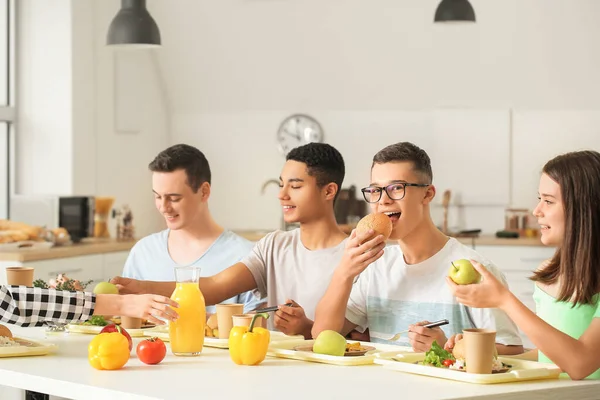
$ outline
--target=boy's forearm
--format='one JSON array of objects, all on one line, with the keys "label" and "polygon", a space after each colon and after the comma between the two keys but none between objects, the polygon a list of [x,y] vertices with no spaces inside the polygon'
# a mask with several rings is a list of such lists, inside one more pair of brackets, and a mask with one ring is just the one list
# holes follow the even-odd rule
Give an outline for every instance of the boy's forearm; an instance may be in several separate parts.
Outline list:
[{"label": "boy's forearm", "polygon": [[148,281],[144,281],[145,283],[144,293],[151,294],[156,294],[161,295],[167,297],[171,297],[175,288],[177,282],[170,282]]},{"label": "boy's forearm", "polygon": [[352,279],[334,273],[332,280],[325,294],[319,303],[316,310],[316,315],[312,330],[312,336],[315,337],[324,330],[334,330],[339,332],[343,329],[345,320],[345,315],[348,301],[352,287]]}]

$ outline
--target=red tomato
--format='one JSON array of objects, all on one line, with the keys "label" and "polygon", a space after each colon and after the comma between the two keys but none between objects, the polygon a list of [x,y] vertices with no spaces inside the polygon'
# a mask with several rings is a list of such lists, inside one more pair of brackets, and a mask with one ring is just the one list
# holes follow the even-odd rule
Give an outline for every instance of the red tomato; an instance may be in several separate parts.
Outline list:
[{"label": "red tomato", "polygon": [[443,365],[447,367],[449,367],[455,363],[455,361],[450,359],[447,359],[443,361]]},{"label": "red tomato", "polygon": [[131,351],[133,346],[132,339],[128,332],[123,328],[117,325],[113,324],[104,327],[101,331],[101,333],[105,333],[118,332],[122,333],[127,339],[129,344],[129,351]]},{"label": "red tomato", "polygon": [[157,364],[161,362],[164,358],[166,354],[166,347],[163,341],[157,337],[153,337],[148,339],[143,340],[138,344],[136,349],[136,353],[139,359],[143,362],[147,364]]}]

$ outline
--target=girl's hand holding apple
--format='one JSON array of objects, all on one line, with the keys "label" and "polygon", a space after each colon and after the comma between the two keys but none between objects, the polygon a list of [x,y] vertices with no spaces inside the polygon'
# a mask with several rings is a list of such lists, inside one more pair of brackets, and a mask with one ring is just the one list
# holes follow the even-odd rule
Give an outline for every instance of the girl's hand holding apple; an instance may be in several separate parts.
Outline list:
[{"label": "girl's hand holding apple", "polygon": [[511,295],[508,289],[491,273],[481,264],[477,261],[471,260],[472,265],[482,278],[480,283],[460,285],[456,284],[450,277],[446,277],[447,283],[451,291],[460,303],[470,307],[481,308],[503,308]]}]

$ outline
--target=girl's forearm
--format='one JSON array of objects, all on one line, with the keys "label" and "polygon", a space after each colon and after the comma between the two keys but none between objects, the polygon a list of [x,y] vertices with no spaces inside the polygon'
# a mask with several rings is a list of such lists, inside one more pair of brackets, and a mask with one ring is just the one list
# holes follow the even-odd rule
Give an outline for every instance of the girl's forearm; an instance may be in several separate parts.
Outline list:
[{"label": "girl's forearm", "polygon": [[600,367],[600,362],[596,356],[597,351],[591,351],[580,341],[571,337],[550,325],[539,317],[521,302],[512,294],[502,308],[515,323],[528,337],[534,345],[559,367],[565,372],[569,374],[572,379],[582,379],[593,372]]}]

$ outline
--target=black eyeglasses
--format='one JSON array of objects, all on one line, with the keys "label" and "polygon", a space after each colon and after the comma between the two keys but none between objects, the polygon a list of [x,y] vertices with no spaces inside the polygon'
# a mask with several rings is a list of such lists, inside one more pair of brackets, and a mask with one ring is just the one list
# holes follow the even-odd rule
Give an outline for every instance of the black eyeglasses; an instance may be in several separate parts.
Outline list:
[{"label": "black eyeglasses", "polygon": [[402,200],[405,195],[405,190],[406,186],[422,187],[426,187],[430,186],[429,184],[407,183],[404,182],[400,183],[394,183],[389,185],[385,187],[375,186],[371,186],[360,189],[363,194],[365,201],[369,203],[375,203],[380,201],[383,191],[385,191],[390,199],[395,200]]}]

